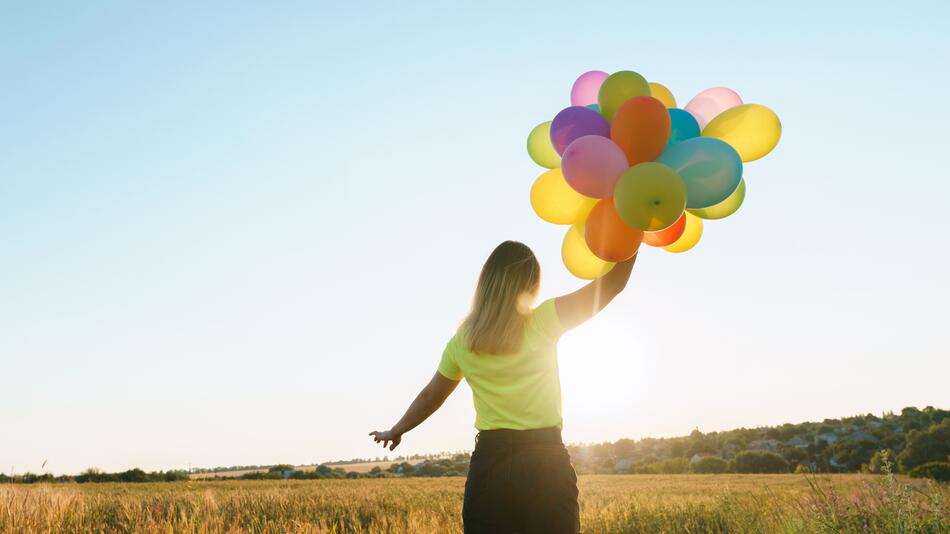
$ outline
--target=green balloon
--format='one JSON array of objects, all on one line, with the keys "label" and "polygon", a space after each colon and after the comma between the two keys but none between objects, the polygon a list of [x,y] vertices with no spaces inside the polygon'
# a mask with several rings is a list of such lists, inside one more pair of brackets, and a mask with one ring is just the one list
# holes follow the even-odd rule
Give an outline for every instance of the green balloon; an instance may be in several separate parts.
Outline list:
[{"label": "green balloon", "polygon": [[610,122],[618,108],[628,99],[638,96],[650,96],[651,92],[648,82],[644,77],[634,71],[620,71],[610,75],[603,83],[599,91],[598,102],[601,114]]},{"label": "green balloon", "polygon": [[722,219],[736,212],[741,206],[744,200],[746,192],[746,186],[743,178],[734,192],[722,202],[706,208],[691,208],[686,210],[698,217],[709,220]]},{"label": "green balloon", "polygon": [[686,186],[682,179],[671,167],[655,162],[644,162],[632,167],[619,178],[614,191],[614,200],[616,211],[623,222],[632,227],[651,232],[662,230],[674,224],[684,213],[687,197]]},{"label": "green balloon", "polygon": [[546,121],[536,126],[529,134],[527,141],[527,149],[530,157],[538,164],[543,167],[550,169],[558,168],[560,165],[560,157],[555,150],[551,142],[550,135],[550,130],[552,121]]}]

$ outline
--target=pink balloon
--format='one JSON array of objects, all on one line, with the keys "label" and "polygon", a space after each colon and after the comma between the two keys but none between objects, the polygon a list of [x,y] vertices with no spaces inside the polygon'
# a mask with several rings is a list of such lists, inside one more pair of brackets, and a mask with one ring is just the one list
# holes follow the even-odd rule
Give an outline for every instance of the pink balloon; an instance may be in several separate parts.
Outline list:
[{"label": "pink balloon", "polygon": [[623,150],[608,138],[596,135],[586,135],[575,140],[564,150],[561,163],[563,175],[570,186],[583,195],[594,198],[605,198],[613,195],[614,187],[620,176],[630,168]]},{"label": "pink balloon", "polygon": [[571,105],[576,106],[585,106],[598,103],[598,96],[600,88],[603,82],[610,74],[602,71],[593,70],[583,74],[574,82],[571,92]]},{"label": "pink balloon", "polygon": [[707,124],[716,116],[726,110],[739,105],[743,104],[741,97],[733,90],[723,87],[714,87],[705,90],[699,93],[691,99],[684,109],[692,114],[696,119],[701,129]]}]

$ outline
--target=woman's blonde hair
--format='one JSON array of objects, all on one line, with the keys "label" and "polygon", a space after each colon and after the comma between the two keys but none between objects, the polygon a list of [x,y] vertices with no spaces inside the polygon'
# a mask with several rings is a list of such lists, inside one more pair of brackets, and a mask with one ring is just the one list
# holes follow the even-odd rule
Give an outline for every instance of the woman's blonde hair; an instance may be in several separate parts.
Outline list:
[{"label": "woman's blonde hair", "polygon": [[521,242],[505,241],[496,247],[484,264],[479,277],[470,312],[462,324],[467,345],[471,352],[489,354],[507,354],[516,352],[520,349],[524,336],[525,325],[528,314],[528,298],[533,298],[538,288],[540,280],[540,266],[532,250]]}]

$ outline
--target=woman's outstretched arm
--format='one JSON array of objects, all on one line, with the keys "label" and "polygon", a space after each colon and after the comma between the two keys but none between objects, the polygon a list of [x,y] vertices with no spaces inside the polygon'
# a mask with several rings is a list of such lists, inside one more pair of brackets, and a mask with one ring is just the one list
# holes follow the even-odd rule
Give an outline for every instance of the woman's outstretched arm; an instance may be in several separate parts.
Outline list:
[{"label": "woman's outstretched arm", "polygon": [[389,450],[393,450],[400,444],[402,435],[420,424],[439,408],[458,385],[460,381],[450,380],[437,371],[430,381],[417,396],[400,420],[389,431],[372,431],[369,435],[373,436],[376,443],[382,442],[384,448],[388,446]]},{"label": "woman's outstretched arm", "polygon": [[569,330],[588,320],[609,304],[626,286],[637,258],[637,253],[631,258],[622,262],[618,262],[607,274],[589,283],[577,291],[557,298],[555,302],[557,312],[563,331]]}]

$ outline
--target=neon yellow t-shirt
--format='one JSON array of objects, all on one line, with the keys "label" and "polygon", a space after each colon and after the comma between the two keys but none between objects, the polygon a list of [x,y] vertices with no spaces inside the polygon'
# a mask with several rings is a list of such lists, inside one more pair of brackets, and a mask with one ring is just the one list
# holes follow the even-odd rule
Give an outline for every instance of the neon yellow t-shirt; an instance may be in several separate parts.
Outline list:
[{"label": "neon yellow t-shirt", "polygon": [[438,367],[439,373],[452,380],[466,379],[472,391],[476,417],[475,426],[478,430],[505,429],[520,430],[562,426],[561,395],[556,345],[562,331],[553,299],[549,299],[534,309],[526,323],[526,329],[521,349],[515,354],[476,354],[468,350],[460,330],[447,344]]}]

